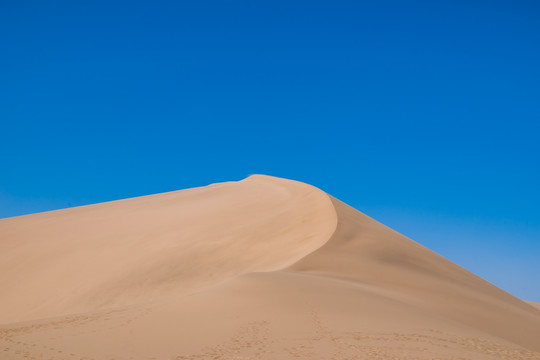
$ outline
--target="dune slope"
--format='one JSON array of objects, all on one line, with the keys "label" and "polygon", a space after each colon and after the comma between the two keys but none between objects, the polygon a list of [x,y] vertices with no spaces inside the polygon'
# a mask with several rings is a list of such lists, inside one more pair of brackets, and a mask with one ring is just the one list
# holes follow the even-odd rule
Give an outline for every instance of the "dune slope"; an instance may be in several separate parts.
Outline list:
[{"label": "dune slope", "polygon": [[0,336],[0,359],[368,359],[422,359],[443,358],[488,359],[540,359],[540,311],[310,185],[257,174],[242,181],[0,220]]}]

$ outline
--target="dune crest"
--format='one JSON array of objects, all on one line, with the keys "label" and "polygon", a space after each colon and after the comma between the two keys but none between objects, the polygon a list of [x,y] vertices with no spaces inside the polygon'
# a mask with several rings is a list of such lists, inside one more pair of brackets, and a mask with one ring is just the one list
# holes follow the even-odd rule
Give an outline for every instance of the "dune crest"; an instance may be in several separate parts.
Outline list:
[{"label": "dune crest", "polygon": [[34,358],[153,359],[197,360],[204,359],[431,359],[435,358],[502,359],[540,359],[540,309],[520,300],[316,188],[299,182],[256,174],[241,181],[0,220],[0,325],[0,344],[7,359]]}]

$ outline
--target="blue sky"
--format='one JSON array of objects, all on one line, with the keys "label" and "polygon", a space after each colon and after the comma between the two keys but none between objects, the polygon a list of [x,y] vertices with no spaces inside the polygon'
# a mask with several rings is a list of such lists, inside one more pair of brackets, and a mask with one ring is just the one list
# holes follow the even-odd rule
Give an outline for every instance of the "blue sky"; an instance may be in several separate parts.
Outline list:
[{"label": "blue sky", "polygon": [[1,2],[0,7],[0,218],[240,179],[256,172],[300,180],[313,184],[521,298],[540,301],[540,67],[540,7],[536,1],[214,1],[170,2],[154,1],[94,1]]}]

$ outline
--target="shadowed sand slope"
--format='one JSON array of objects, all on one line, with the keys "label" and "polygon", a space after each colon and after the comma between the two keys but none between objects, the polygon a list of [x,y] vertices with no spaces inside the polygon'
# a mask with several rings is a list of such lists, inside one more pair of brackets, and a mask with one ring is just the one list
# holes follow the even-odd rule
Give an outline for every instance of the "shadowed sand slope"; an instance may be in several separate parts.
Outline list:
[{"label": "shadowed sand slope", "polygon": [[540,311],[319,190],[303,183],[265,176],[253,176],[242,181],[8,219],[0,220],[0,324],[0,359],[237,359],[540,359]]},{"label": "shadowed sand slope", "polygon": [[467,326],[505,339],[540,352],[540,313],[529,304],[518,299],[433,252],[372,219],[338,200],[332,198],[339,219],[337,228],[331,239],[321,248],[291,266],[291,270],[352,282],[365,287],[369,291],[385,296]]}]

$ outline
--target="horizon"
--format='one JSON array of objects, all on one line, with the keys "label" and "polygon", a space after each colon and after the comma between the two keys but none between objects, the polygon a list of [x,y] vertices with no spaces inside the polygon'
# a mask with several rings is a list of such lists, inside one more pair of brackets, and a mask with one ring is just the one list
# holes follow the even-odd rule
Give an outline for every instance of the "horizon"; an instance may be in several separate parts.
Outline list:
[{"label": "horizon", "polygon": [[3,155],[0,183],[0,218],[29,214],[196,187],[212,183],[238,180],[256,172],[301,181],[315,186],[523,300],[540,302],[538,281],[540,245],[540,108],[537,101],[540,94],[540,26],[536,20],[540,7],[534,1],[498,2],[427,1],[366,3],[283,2],[203,2],[195,4],[139,1],[128,6],[119,2],[70,3],[61,1],[48,4],[0,4],[0,26],[5,54],[0,60],[0,149]]}]

